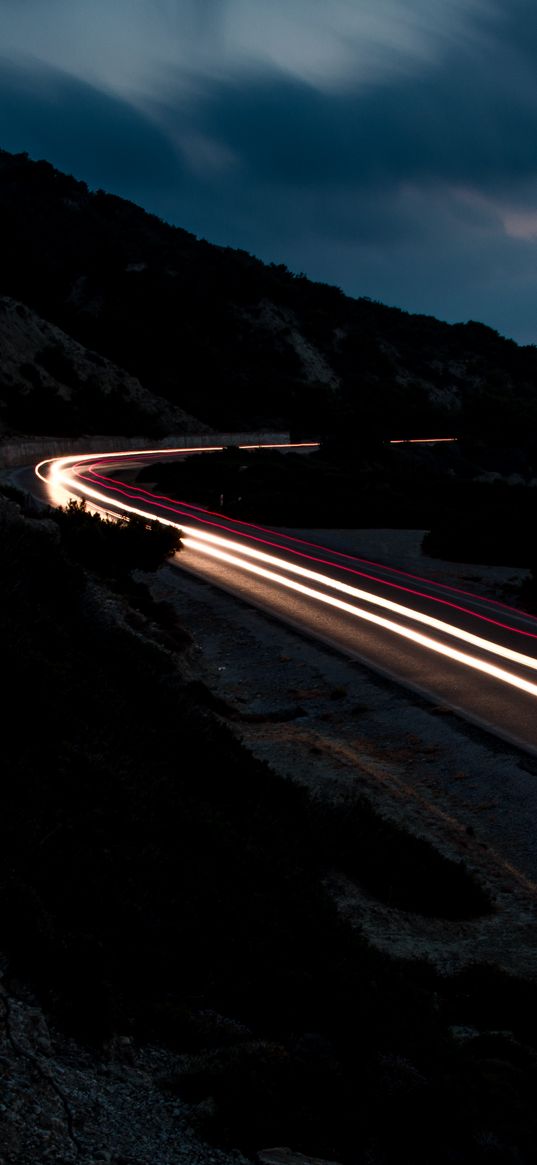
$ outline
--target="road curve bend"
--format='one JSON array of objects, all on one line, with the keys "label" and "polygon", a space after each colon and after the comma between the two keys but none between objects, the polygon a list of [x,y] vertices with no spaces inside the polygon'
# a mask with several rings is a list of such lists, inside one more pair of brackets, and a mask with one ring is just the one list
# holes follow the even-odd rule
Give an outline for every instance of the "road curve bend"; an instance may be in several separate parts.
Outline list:
[{"label": "road curve bend", "polygon": [[69,496],[85,497],[93,507],[112,514],[134,514],[181,528],[184,550],[176,559],[177,565],[230,592],[292,626],[353,658],[537,756],[537,619],[505,604],[353,555],[338,552],[312,542],[168,497],[121,479],[117,474],[149,463],[222,448],[163,449],[65,456],[40,462],[34,470],[46,487],[49,502],[62,505]]}]

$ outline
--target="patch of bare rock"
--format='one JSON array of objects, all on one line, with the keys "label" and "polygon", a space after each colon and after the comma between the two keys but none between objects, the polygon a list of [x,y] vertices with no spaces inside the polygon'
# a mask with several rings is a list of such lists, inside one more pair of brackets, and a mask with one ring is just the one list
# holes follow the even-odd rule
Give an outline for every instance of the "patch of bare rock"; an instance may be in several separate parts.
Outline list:
[{"label": "patch of bare rock", "polygon": [[[107,402],[114,402],[114,407],[123,409],[127,417],[132,409],[136,409],[136,415],[148,422],[158,423],[163,432],[205,431],[206,427],[179,408],[152,392],[137,379],[101,355],[86,348],[56,326],[43,319],[27,306],[7,297],[0,297],[0,347],[3,383],[0,392],[0,402],[8,407],[12,394],[18,401],[22,417],[26,405],[29,417],[36,412],[36,398],[58,406],[62,403],[78,403],[89,394],[91,407],[87,406],[87,422],[92,414],[101,426],[108,420]],[[0,431],[25,431],[21,424],[8,425],[1,423]]]},{"label": "patch of bare rock", "polygon": [[56,1032],[47,1022],[41,1009],[22,987],[0,985],[0,1165],[41,1165],[47,1161],[59,1165],[188,1165],[246,1165],[246,1159],[238,1152],[223,1152],[203,1142],[194,1132],[195,1111],[162,1087],[162,1081],[177,1070],[178,1056],[155,1047],[137,1047],[129,1037],[117,1037],[99,1054]]}]

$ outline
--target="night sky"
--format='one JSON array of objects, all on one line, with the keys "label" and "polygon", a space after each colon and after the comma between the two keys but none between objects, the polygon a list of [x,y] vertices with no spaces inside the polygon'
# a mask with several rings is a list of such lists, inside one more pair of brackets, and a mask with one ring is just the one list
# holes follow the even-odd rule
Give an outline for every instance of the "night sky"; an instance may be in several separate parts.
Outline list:
[{"label": "night sky", "polygon": [[532,0],[44,0],[0,0],[0,146],[46,159],[89,183],[125,196],[209,241],[235,246],[361,295],[449,320],[479,319],[522,342],[537,342],[537,7]]}]

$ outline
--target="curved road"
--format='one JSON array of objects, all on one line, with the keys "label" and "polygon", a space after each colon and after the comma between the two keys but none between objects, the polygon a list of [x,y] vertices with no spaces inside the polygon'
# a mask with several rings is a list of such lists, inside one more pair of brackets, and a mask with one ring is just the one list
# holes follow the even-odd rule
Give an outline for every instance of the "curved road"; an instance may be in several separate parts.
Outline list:
[{"label": "curved road", "polygon": [[65,457],[40,463],[35,472],[46,485],[48,500],[56,503],[73,494],[87,497],[90,503],[109,512],[136,513],[181,527],[184,548],[176,565],[206,579],[396,681],[457,712],[495,734],[537,755],[537,619],[495,601],[353,556],[181,502],[118,479],[117,474],[167,457],[174,458],[203,450],[161,450]]}]

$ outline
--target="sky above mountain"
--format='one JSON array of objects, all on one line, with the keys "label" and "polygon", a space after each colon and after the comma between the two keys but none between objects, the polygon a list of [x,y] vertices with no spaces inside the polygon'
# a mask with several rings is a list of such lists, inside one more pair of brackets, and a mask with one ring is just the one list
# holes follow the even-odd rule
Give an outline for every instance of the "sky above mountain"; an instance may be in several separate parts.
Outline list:
[{"label": "sky above mountain", "polygon": [[371,0],[113,0],[3,0],[0,9],[0,147],[45,158],[90,184],[123,195],[209,241],[235,246],[361,295],[450,320],[479,319],[523,342],[537,342],[537,9],[531,0]]}]

